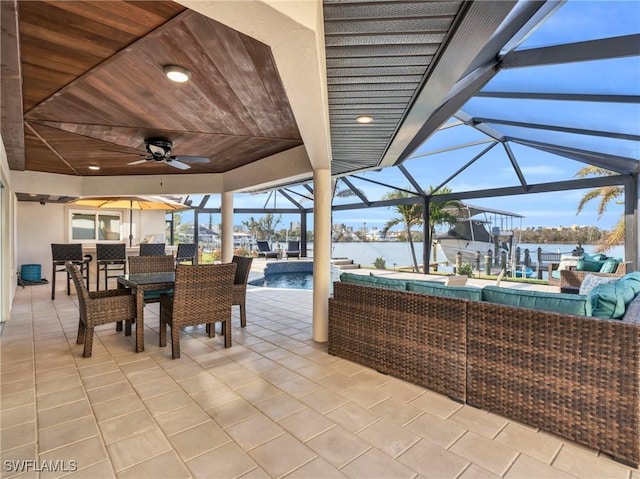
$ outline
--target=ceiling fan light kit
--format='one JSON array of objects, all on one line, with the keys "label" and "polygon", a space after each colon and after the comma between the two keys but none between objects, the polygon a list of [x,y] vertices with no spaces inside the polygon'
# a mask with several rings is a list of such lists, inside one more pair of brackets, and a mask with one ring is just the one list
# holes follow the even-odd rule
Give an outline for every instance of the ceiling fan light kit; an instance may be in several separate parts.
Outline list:
[{"label": "ceiling fan light kit", "polygon": [[172,146],[172,142],[162,139],[149,139],[145,141],[145,147],[148,153],[156,159],[165,159],[170,157],[171,150]]},{"label": "ceiling fan light kit", "polygon": [[167,65],[163,67],[164,74],[171,80],[175,82],[182,83],[186,82],[190,79],[191,73],[188,69],[175,65]]},{"label": "ceiling fan light kit", "polygon": [[209,158],[205,157],[182,155],[177,156],[171,154],[172,148],[172,142],[163,138],[151,138],[144,141],[147,154],[143,159],[128,163],[128,165],[135,165],[144,163],[149,161],[162,162],[178,169],[185,170],[191,167],[183,162],[202,163],[209,163]]}]

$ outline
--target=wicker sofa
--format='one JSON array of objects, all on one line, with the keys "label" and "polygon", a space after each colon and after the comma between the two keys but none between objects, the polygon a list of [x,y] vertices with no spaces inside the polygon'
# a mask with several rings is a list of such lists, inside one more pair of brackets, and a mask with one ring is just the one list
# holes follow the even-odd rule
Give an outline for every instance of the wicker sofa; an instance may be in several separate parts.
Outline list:
[{"label": "wicker sofa", "polygon": [[348,283],[335,282],[333,296],[329,301],[329,353],[364,365],[444,394],[456,400],[512,418],[603,451],[623,462],[636,465],[640,462],[640,294],[630,303],[622,320],[610,320],[448,297]]},{"label": "wicker sofa", "polygon": [[560,291],[567,292],[578,292],[587,274],[605,277],[623,277],[628,271],[632,262],[620,262],[614,273],[605,273],[584,271],[580,271],[573,269],[568,269],[560,271]]}]

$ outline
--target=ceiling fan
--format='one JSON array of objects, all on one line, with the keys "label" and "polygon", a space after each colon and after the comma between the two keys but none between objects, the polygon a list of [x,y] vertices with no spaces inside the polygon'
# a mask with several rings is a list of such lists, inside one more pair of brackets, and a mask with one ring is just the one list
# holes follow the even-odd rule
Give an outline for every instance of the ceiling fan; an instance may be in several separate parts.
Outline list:
[{"label": "ceiling fan", "polygon": [[197,163],[207,163],[210,161],[208,157],[177,155],[171,155],[172,142],[162,138],[151,138],[144,141],[147,153],[143,159],[127,163],[130,165],[142,164],[148,161],[163,162],[170,166],[183,170],[189,169],[191,167],[184,162]]}]

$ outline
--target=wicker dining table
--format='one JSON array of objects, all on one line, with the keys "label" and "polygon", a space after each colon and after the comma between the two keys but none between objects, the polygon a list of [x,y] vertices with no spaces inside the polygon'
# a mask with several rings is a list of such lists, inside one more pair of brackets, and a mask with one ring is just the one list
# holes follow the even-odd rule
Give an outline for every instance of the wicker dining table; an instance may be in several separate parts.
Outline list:
[{"label": "wicker dining table", "polygon": [[[160,273],[148,273],[128,274],[117,276],[118,288],[130,288],[136,297],[136,352],[140,352],[144,351],[144,294],[148,291],[154,291],[165,290],[173,288],[175,281],[175,272],[162,272]],[[125,333],[130,335],[130,330]]]}]

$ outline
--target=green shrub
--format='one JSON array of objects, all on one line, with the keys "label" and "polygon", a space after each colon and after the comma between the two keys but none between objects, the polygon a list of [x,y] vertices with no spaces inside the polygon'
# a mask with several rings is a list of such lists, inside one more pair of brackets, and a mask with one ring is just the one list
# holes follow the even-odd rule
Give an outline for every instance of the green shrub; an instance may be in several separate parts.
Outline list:
[{"label": "green shrub", "polygon": [[377,269],[386,269],[386,267],[385,260],[381,257],[377,257],[374,262],[374,267]]},{"label": "green shrub", "polygon": [[473,276],[473,269],[471,264],[467,263],[463,263],[457,270],[457,274],[462,275],[466,275],[470,277]]}]

